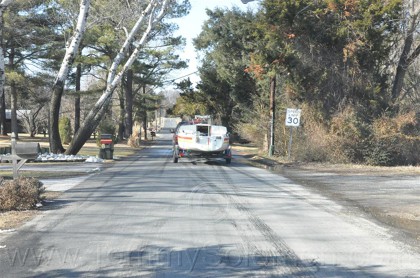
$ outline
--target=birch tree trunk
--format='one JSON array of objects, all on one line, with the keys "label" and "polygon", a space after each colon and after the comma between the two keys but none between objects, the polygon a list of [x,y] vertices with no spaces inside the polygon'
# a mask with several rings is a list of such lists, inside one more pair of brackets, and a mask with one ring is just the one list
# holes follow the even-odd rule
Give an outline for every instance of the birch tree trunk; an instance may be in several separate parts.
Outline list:
[{"label": "birch tree trunk", "polygon": [[90,5],[90,0],[81,0],[78,19],[72,39],[66,48],[66,52],[52,89],[52,94],[50,106],[50,116],[49,114],[50,122],[50,149],[52,153],[62,153],[65,151],[62,145],[59,130],[59,121],[61,102],[65,84],[69,70],[78,52],[79,47],[85,31]]},{"label": "birch tree trunk", "polygon": [[[163,17],[169,4],[170,0],[163,0],[163,2],[156,0],[150,0],[148,5],[141,15],[129,34],[118,54],[115,58],[109,71],[106,90],[92,108],[84,120],[83,123],[74,137],[69,147],[66,151],[66,154],[77,154],[84,144],[89,138],[99,124],[107,108],[111,101],[113,93],[116,87],[120,83],[123,76],[126,71],[129,70],[133,63],[137,58],[141,48],[147,40],[148,36],[153,28]],[[149,15],[149,20],[147,29],[144,32],[141,39],[136,43],[136,47],[120,71],[117,73],[118,68],[129,50],[135,39],[135,36],[139,31],[144,21]],[[160,12],[154,17],[154,13],[159,3],[161,3]]]},{"label": "birch tree trunk", "polygon": [[6,135],[7,133],[5,129],[6,118],[5,111],[5,99],[4,95],[5,75],[4,52],[3,31],[4,21],[3,14],[5,10],[10,3],[12,3],[12,0],[2,0],[0,3],[0,134],[2,135]]},{"label": "birch tree trunk", "polygon": [[79,63],[76,68],[76,87],[75,89],[76,93],[74,103],[74,132],[76,133],[80,126],[81,110],[81,94],[80,96],[81,91],[81,87],[82,69],[82,65]]}]

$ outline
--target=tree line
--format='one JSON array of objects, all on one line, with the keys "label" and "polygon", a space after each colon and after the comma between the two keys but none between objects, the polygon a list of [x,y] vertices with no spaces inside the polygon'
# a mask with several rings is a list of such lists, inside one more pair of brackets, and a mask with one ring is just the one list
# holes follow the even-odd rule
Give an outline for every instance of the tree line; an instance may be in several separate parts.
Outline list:
[{"label": "tree line", "polygon": [[[199,72],[201,82],[195,87],[188,79],[177,84],[182,95],[170,112],[175,115],[211,114],[241,139],[255,142],[263,151],[269,148],[270,122],[273,115],[278,115],[275,123],[276,155],[286,155],[288,131],[284,126],[284,112],[286,108],[302,108],[302,124],[297,133],[296,158],[314,161],[323,160],[361,162],[375,164],[416,164],[419,160],[419,66],[420,44],[419,35],[420,9],[418,1],[406,0],[290,0],[286,1],[262,0],[259,10],[242,12],[239,8],[207,10],[208,18],[194,44],[203,57]],[[76,154],[92,133],[106,125],[110,118],[118,123],[117,134],[120,139],[133,134],[133,122],[138,119],[146,130],[150,110],[155,109],[162,97],[151,93],[153,89],[164,84],[165,76],[173,70],[187,67],[175,52],[185,44],[184,38],[172,35],[177,26],[169,20],[187,15],[191,4],[186,0],[111,1],[99,0],[63,1],[59,0],[0,0],[0,133],[5,134],[5,107],[11,107],[12,122],[17,124],[17,109],[29,109],[31,113],[27,118],[27,131],[34,136],[42,128],[48,128],[51,152]],[[59,130],[60,118],[71,114],[74,135],[65,150]],[[17,132],[17,126],[12,126],[12,131]]]},{"label": "tree line", "polygon": [[[177,26],[170,20],[186,15],[191,7],[187,0],[112,1],[98,0],[63,1],[59,0],[42,1],[38,0],[2,0],[0,4],[0,125],[2,134],[5,134],[5,106],[11,107],[12,131],[17,137],[17,110],[22,109],[30,109],[31,113],[27,128],[32,136],[41,128],[48,129],[51,153],[59,153],[76,154],[95,131],[109,118],[116,118],[119,125],[117,132],[120,138],[132,136],[133,132],[133,124],[135,120],[143,121],[146,128],[148,111],[155,108],[161,96],[154,94],[153,89],[163,85],[168,74],[173,70],[187,67],[185,62],[175,52],[186,43],[182,37],[173,36]],[[68,147],[64,149],[60,134],[59,120],[64,115],[72,115],[73,120],[74,134]],[[74,111],[65,111],[65,103],[70,101]],[[117,102],[118,110],[113,106]]]},{"label": "tree line", "polygon": [[[288,130],[284,127],[284,112],[286,108],[302,108],[302,125],[297,133],[296,158],[311,161],[355,162],[382,165],[419,163],[420,135],[420,78],[419,74],[420,36],[420,2],[408,0],[316,0],[262,0],[259,10],[242,12],[239,8],[207,10],[208,17],[199,36],[194,41],[196,49],[203,54],[202,64],[199,70],[201,82],[195,87],[187,80],[179,84],[182,94],[172,112],[176,115],[192,115],[198,113],[210,113],[216,116],[220,122],[242,137],[257,144],[260,148],[266,150],[269,146],[271,110],[278,115],[276,123],[276,154],[285,155],[287,151]],[[270,105],[270,95],[276,97],[277,107]]]}]

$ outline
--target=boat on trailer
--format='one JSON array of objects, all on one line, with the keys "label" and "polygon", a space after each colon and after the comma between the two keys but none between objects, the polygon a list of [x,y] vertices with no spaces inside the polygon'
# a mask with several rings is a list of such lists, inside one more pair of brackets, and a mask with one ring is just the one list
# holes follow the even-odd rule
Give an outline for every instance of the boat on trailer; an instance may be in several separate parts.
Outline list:
[{"label": "boat on trailer", "polygon": [[211,124],[211,118],[208,116],[196,116],[194,121],[188,124],[181,125],[175,132],[175,139],[173,147],[173,162],[177,164],[179,158],[188,157],[221,158],[224,158],[227,164],[230,164],[232,158],[229,134],[225,126]]}]

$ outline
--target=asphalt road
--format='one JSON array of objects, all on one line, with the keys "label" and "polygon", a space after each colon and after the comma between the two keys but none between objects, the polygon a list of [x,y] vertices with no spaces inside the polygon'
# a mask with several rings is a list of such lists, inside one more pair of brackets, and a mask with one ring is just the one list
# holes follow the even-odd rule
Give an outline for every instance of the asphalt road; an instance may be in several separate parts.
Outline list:
[{"label": "asphalt road", "polygon": [[2,277],[420,277],[420,255],[407,246],[393,240],[387,230],[327,199],[296,184],[280,175],[264,170],[247,166],[234,160],[228,167],[223,160],[207,162],[199,159],[182,159],[176,164],[172,163],[170,140],[170,134],[159,134],[156,143],[128,160],[120,161],[83,181],[67,191],[38,217],[14,232],[0,233],[0,268]]}]

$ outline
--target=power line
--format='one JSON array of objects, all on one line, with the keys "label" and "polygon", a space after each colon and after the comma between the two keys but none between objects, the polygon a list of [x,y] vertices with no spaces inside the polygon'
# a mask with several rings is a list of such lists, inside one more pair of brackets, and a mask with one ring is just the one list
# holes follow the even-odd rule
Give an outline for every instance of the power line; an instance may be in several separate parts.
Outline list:
[{"label": "power line", "polygon": [[163,81],[164,83],[168,82],[172,82],[176,80],[177,80],[190,76],[199,72],[198,70],[196,71],[183,76],[172,79],[169,79],[165,81]]}]

